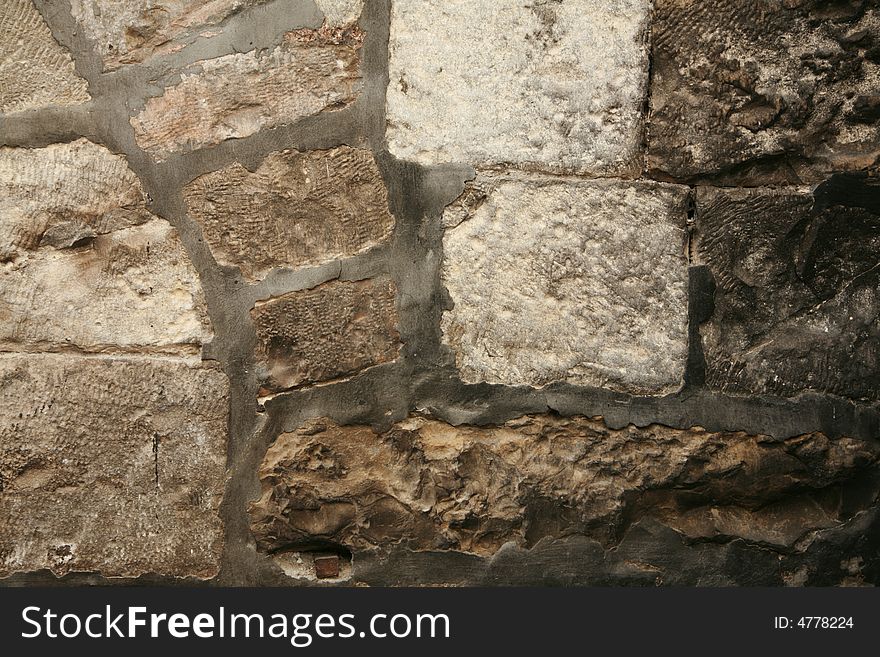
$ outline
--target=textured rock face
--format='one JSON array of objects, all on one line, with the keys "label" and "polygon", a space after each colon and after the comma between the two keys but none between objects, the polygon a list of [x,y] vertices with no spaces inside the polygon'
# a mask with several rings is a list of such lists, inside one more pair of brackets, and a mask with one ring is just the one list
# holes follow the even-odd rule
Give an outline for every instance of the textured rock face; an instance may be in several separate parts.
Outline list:
[{"label": "textured rock face", "polygon": [[316,0],[318,7],[325,16],[325,22],[330,25],[342,26],[353,22],[357,20],[363,8],[363,0]]},{"label": "textured rock face", "polygon": [[171,52],[180,46],[172,41],[197,34],[200,29],[219,23],[224,19],[243,9],[265,4],[270,0],[70,0],[73,16],[93,41],[102,57],[106,68],[112,70],[124,64],[141,62],[156,54]]},{"label": "textured rock face", "polygon": [[809,390],[871,400],[880,398],[880,205],[880,189],[874,179],[853,174],[834,177],[815,191],[756,189],[744,190],[698,189],[696,255],[710,266],[717,282],[716,307],[711,321],[701,327],[708,366],[708,384],[722,390],[740,393],[790,395]]},{"label": "textured rock face", "polygon": [[454,352],[463,381],[539,386],[559,381],[640,393],[659,394],[675,391],[681,384],[687,352],[687,322],[686,189],[651,183],[574,182],[548,178],[482,177],[445,214],[444,260],[441,277],[455,306],[442,319],[443,340]]},{"label": "textured rock face", "polygon": [[83,139],[73,143],[38,149],[0,149],[0,347],[36,345],[73,346],[94,350],[112,345],[128,348],[140,346],[194,349],[212,336],[199,280],[173,227],[150,214],[145,207],[143,190],[123,158]]},{"label": "textured rock face", "polygon": [[646,0],[564,0],[550,3],[507,0],[489,3],[464,0],[396,0],[392,6],[389,85],[387,99],[389,149],[395,156],[428,165],[451,161],[481,166],[509,164],[520,168],[630,176],[641,170],[638,154],[641,137],[641,108],[645,100],[648,66],[645,38],[650,3]]},{"label": "textured rock face", "polygon": [[86,81],[77,75],[70,54],[56,42],[47,24],[30,0],[4,0],[0,5],[0,98],[0,114],[19,112],[47,106],[68,106],[89,101]]},{"label": "textured rock face", "polygon": [[658,0],[652,31],[654,69],[648,137],[648,170],[680,179],[712,179],[736,184],[761,185],[821,180],[829,171],[859,169],[871,164],[880,154],[880,8],[874,1],[832,2],[813,0],[799,2],[710,0]]},{"label": "textured rock face", "polygon": [[389,238],[395,222],[388,209],[387,191],[373,156],[369,151],[343,147],[332,150],[304,153],[289,151],[270,154],[253,174],[239,164],[202,176],[189,185],[185,193],[189,214],[199,222],[215,257],[221,264],[237,266],[248,280],[261,280],[274,268],[295,268],[318,264],[364,252]]},{"label": "textured rock face", "polygon": [[312,289],[292,293],[257,304],[251,313],[257,330],[258,343],[256,356],[262,371],[264,392],[271,392],[350,375],[368,367],[395,360],[400,349],[394,285],[390,280],[379,279],[354,282],[330,282]]},{"label": "textured rock face", "polygon": [[253,51],[228,55],[200,62],[182,73],[180,82],[166,89],[162,95],[149,99],[143,111],[131,119],[139,146],[161,160],[176,152],[219,143],[227,139],[248,137],[262,129],[277,127],[324,111],[341,109],[355,100],[361,88],[360,57],[363,34],[357,27],[341,28],[324,27],[320,31],[300,30],[288,33],[280,46],[267,53]]},{"label": "textured rock face", "polygon": [[530,548],[547,539],[579,534],[592,536],[604,544],[614,543],[629,525],[650,519],[661,521],[692,540],[728,541],[738,538],[780,549],[802,549],[813,532],[840,524],[871,504],[880,487],[875,468],[880,452],[877,444],[844,438],[832,441],[818,432],[782,441],[739,433],[710,433],[701,429],[675,430],[658,426],[612,430],[596,419],[527,416],[496,427],[457,427],[417,417],[398,424],[382,435],[366,427],[339,427],[326,420],[311,421],[295,432],[282,435],[270,448],[261,467],[262,496],[251,508],[252,528],[262,550],[336,544],[355,551],[398,546],[416,550],[453,550],[492,555],[508,542]]},{"label": "textured rock face", "polygon": [[0,356],[0,576],[24,570],[48,569],[59,575],[73,571],[99,571],[107,576],[136,576],[146,573],[207,578],[217,574],[222,543],[222,525],[217,513],[224,483],[227,382],[224,375],[192,361],[135,358],[85,357],[28,354]]}]

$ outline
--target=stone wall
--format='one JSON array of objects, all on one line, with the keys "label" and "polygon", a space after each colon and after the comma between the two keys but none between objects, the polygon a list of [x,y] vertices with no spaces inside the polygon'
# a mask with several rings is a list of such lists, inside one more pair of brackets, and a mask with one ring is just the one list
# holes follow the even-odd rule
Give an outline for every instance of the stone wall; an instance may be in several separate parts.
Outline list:
[{"label": "stone wall", "polygon": [[505,584],[856,585],[880,583],[880,5],[876,0],[167,0],[3,0],[0,20],[0,583],[132,583],[239,585],[501,585]]}]

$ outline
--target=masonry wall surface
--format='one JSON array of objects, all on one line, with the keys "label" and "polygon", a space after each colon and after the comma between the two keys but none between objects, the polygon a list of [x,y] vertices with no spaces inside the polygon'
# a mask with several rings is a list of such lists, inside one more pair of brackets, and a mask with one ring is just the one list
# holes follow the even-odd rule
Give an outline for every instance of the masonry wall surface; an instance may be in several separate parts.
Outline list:
[{"label": "masonry wall surface", "polygon": [[287,586],[408,585],[877,585],[880,579],[880,3],[762,0],[442,0],[14,0],[0,4],[0,585],[155,584]]}]

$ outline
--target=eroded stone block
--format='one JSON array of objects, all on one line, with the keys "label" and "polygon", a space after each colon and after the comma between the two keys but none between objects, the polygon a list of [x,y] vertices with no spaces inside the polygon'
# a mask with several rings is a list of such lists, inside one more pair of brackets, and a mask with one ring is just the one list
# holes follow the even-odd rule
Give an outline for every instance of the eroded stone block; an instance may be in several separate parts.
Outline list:
[{"label": "eroded stone block", "polygon": [[316,0],[318,7],[324,15],[326,24],[340,26],[352,23],[358,19],[361,13],[363,6],[363,0]]},{"label": "eroded stone block", "polygon": [[206,367],[197,360],[8,354],[0,356],[0,577],[16,572],[49,569],[58,576],[73,571],[99,572],[109,577],[133,577],[148,573],[180,577],[210,578],[218,572],[223,536],[218,510],[224,487],[227,409],[227,379],[220,371]]},{"label": "eroded stone block", "polygon": [[861,174],[837,175],[811,193],[808,189],[730,189],[698,188],[695,255],[709,266],[716,280],[715,309],[712,319],[701,327],[707,363],[707,384],[717,389],[742,394],[768,394],[788,396],[810,390],[869,400],[880,400],[880,199],[880,187],[875,180]]},{"label": "eroded stone block", "polygon": [[281,44],[272,51],[239,53],[200,62],[182,72],[180,82],[165,89],[164,93],[147,101],[144,110],[131,119],[138,144],[161,161],[173,153],[216,144],[228,139],[247,137],[263,129],[277,127],[321,112],[341,109],[352,103],[361,91],[360,52],[364,36],[356,26],[337,28],[326,26],[318,30],[299,30],[288,33]]},{"label": "eroded stone block", "polygon": [[355,282],[333,281],[311,289],[291,293],[257,304],[251,313],[256,327],[258,342],[256,356],[262,370],[263,392],[272,392],[351,375],[366,368],[396,359],[400,348],[394,284],[385,278]]},{"label": "eroded stone block", "polygon": [[560,180],[555,178],[483,176],[445,213],[444,255],[441,276],[455,306],[442,316],[443,341],[452,348],[463,381],[538,386],[559,382],[604,387],[639,394],[673,393],[681,385],[687,353],[687,290],[686,219],[687,189],[663,184]]},{"label": "eroded stone block", "polygon": [[710,180],[730,184],[763,185],[819,181],[831,171],[859,169],[872,164],[880,154],[880,6],[875,2],[845,2],[753,0],[657,0],[653,26],[653,69],[647,162],[652,173],[684,180]]},{"label": "eroded stone block", "polygon": [[169,348],[195,350],[212,335],[200,282],[174,227],[146,211],[143,189],[123,158],[85,140],[38,149],[0,148],[0,347],[35,345],[53,348],[72,346],[93,350],[108,346]]},{"label": "eroded stone block", "polygon": [[415,550],[454,550],[492,556],[507,542],[530,548],[544,540],[586,534],[607,545],[616,543],[624,529],[640,521],[659,520],[693,540],[742,538],[756,543],[789,549],[803,536],[818,529],[833,527],[871,505],[879,486],[876,476],[867,491],[846,486],[875,469],[880,452],[876,443],[812,433],[782,441],[739,433],[712,433],[701,429],[679,430],[655,425],[612,430],[597,419],[529,416],[491,427],[454,426],[423,418],[411,418],[378,435],[366,426],[341,427],[322,419],[309,422],[296,431],[281,435],[269,449],[259,471],[263,495],[250,509],[252,529],[260,548],[268,551],[312,545],[340,545],[354,551],[393,547]]},{"label": "eroded stone block", "polygon": [[197,178],[184,192],[189,214],[200,223],[214,256],[221,264],[237,266],[248,281],[261,280],[273,269],[315,265],[364,252],[389,238],[395,222],[388,209],[387,191],[373,156],[369,151],[342,147],[333,150],[309,152],[285,151],[270,154],[253,174],[239,164]]},{"label": "eroded stone block", "polygon": [[0,113],[11,113],[51,106],[69,106],[89,101],[87,82],[76,74],[73,61],[68,51],[58,44],[45,21],[30,0],[4,0],[0,5]]},{"label": "eroded stone block", "polygon": [[70,0],[73,15],[87,35],[94,41],[107,69],[112,70],[124,64],[141,62],[156,54],[172,52],[183,45],[174,41],[197,33],[204,28],[217,24],[241,10],[267,3],[268,0],[156,0]]},{"label": "eroded stone block", "polygon": [[463,162],[478,166],[511,165],[521,168],[609,175],[636,176],[641,169],[639,150],[648,71],[648,55],[645,41],[650,4],[647,0],[566,0],[551,2],[508,0],[475,3],[469,0],[396,0],[392,6],[390,48],[390,77],[387,98],[389,150],[398,157],[428,165],[444,162]]}]

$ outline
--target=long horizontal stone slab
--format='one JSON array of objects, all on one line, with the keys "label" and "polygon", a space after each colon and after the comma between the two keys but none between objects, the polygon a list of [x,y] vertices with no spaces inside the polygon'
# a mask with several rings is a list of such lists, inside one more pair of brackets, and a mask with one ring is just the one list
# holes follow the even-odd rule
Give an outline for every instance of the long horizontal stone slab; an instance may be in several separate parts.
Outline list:
[{"label": "long horizontal stone slab", "polygon": [[693,541],[743,541],[789,551],[814,532],[837,526],[873,507],[880,480],[876,473],[880,448],[875,442],[808,434],[781,441],[740,432],[713,433],[699,428],[680,430],[657,425],[611,429],[599,419],[539,415],[522,417],[499,426],[455,426],[422,417],[412,417],[379,434],[368,426],[338,426],[325,418],[308,421],[295,431],[281,435],[268,450],[259,471],[263,494],[250,508],[252,529],[261,550],[273,552],[316,545],[367,553],[388,549],[460,552],[489,556],[520,547],[531,549],[565,537],[588,536],[606,546],[614,545],[626,529],[636,522],[660,522]]}]

